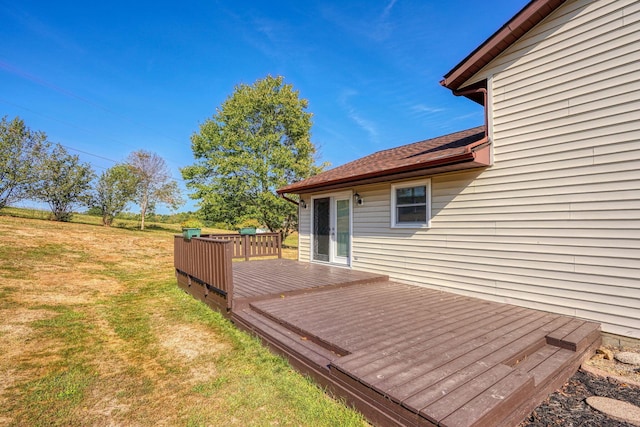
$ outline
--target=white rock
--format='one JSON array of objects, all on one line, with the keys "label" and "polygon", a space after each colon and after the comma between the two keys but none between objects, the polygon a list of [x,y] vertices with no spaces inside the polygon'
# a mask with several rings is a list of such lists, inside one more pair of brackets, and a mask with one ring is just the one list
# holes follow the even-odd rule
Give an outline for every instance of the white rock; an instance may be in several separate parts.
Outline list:
[{"label": "white rock", "polygon": [[585,399],[588,405],[597,410],[604,413],[614,419],[626,422],[636,426],[640,426],[640,408],[627,402],[609,398],[596,396],[592,396]]},{"label": "white rock", "polygon": [[640,353],[630,352],[619,352],[614,354],[614,356],[616,360],[622,363],[633,365],[640,365]]}]

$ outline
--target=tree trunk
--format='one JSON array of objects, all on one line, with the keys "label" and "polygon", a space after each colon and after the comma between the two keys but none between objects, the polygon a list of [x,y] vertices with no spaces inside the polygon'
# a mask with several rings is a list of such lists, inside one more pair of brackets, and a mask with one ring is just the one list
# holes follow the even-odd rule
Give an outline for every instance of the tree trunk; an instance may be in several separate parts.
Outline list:
[{"label": "tree trunk", "polygon": [[141,208],[141,225],[140,229],[143,230],[144,230],[145,223],[146,207],[146,206],[142,207]]},{"label": "tree trunk", "polygon": [[140,208],[141,206],[141,230],[144,230],[146,212],[148,200],[146,192],[145,193],[141,201]]}]

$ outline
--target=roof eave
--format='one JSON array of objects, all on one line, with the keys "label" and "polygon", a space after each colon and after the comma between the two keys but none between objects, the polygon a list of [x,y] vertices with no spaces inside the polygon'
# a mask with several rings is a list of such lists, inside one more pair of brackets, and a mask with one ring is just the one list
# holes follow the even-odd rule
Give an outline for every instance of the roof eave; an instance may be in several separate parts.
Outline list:
[{"label": "roof eave", "polygon": [[[465,150],[465,152],[458,155],[433,160],[429,162],[405,166],[393,169],[372,172],[370,173],[303,186],[296,186],[284,187],[277,190],[277,194],[300,194],[315,191],[319,191],[350,187],[357,185],[367,184],[405,178],[409,178],[417,175],[434,174],[459,170],[464,170],[490,166],[490,158],[489,154],[490,144],[486,140],[484,145],[480,146],[475,150]],[[461,166],[457,168],[454,166]]]},{"label": "roof eave", "polygon": [[532,0],[526,6],[490,37],[445,75],[440,84],[453,91],[460,89],[465,82],[491,61],[503,52],[528,31],[544,19],[567,0]]}]

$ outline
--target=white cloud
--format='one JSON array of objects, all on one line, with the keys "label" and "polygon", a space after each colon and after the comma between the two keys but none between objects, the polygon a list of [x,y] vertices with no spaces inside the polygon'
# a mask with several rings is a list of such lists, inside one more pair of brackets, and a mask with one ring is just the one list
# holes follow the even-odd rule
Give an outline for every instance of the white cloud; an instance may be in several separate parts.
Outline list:
[{"label": "white cloud", "polygon": [[381,20],[386,20],[389,15],[390,14],[393,7],[396,4],[397,0],[391,0],[387,6],[385,8],[381,16]]},{"label": "white cloud", "polygon": [[379,133],[375,124],[361,115],[350,103],[349,99],[359,94],[358,92],[349,88],[342,91],[342,92],[338,98],[338,103],[346,112],[348,117],[360,128],[369,135],[370,141],[377,145],[379,144]]},{"label": "white cloud", "polygon": [[422,104],[417,104],[413,106],[412,105],[411,109],[413,112],[423,114],[421,113],[426,113],[431,114],[441,112],[445,110],[441,108],[430,107],[426,105]]}]

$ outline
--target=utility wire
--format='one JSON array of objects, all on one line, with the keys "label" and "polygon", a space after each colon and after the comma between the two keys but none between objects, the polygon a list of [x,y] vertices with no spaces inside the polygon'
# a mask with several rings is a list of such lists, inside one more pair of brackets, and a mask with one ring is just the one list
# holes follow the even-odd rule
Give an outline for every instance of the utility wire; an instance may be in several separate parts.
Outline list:
[{"label": "utility wire", "polygon": [[[80,127],[68,122],[54,118],[29,108],[6,100],[7,99],[0,98],[0,102],[25,110],[49,120],[63,124],[90,134],[94,133],[87,129]],[[67,149],[87,155],[105,160],[110,161],[116,164],[120,162],[119,161],[99,155],[86,151],[75,148],[65,144],[59,143],[62,146]],[[106,136],[105,138],[122,144],[130,148],[133,148],[122,141]],[[99,169],[106,170],[106,168],[92,164],[92,166]],[[177,179],[172,175],[172,179],[178,181],[183,178]],[[172,162],[171,163],[180,168],[180,166]]]},{"label": "utility wire", "polygon": [[[12,102],[0,97],[0,102],[13,106],[32,113],[39,116],[44,118],[76,129],[86,133],[90,135],[95,135],[96,133],[90,130],[76,125],[70,122],[58,119],[34,110],[28,107]],[[130,149],[136,149],[123,141],[105,135],[100,135],[105,139],[121,144],[126,147]]]},{"label": "utility wire", "polygon": [[83,97],[32,74],[26,72],[10,64],[0,60],[0,69],[3,69],[8,72],[62,94],[66,96],[87,104],[93,107],[125,120],[131,123],[160,135],[169,140],[180,143],[182,142],[170,137],[168,137],[158,130],[153,129],[146,125],[138,122],[131,118],[111,110],[98,103]]}]

